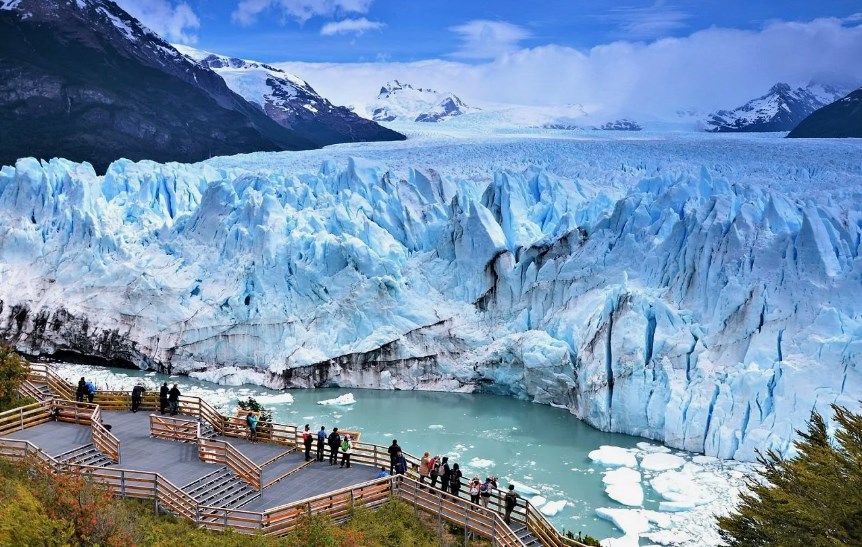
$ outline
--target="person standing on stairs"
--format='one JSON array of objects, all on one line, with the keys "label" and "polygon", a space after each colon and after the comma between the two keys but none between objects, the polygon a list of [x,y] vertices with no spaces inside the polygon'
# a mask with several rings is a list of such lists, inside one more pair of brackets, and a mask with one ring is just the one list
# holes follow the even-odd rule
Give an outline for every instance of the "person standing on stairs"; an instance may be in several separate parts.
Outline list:
[{"label": "person standing on stairs", "polygon": [[311,461],[311,454],[310,454],[313,441],[312,433],[311,433],[309,424],[305,424],[303,434],[303,441],[305,449],[305,462]]},{"label": "person standing on stairs", "polygon": [[440,486],[440,490],[447,491],[449,487],[449,479],[451,474],[451,470],[448,461],[448,457],[443,457],[441,463],[439,470],[441,483]]},{"label": "person standing on stairs", "polygon": [[330,434],[328,438],[328,443],[330,452],[329,455],[329,464],[334,466],[337,462],[338,451],[341,443],[340,435],[338,433],[338,429],[336,426]]},{"label": "person standing on stairs", "polygon": [[522,497],[515,491],[514,485],[510,484],[504,498],[505,515],[504,520],[507,524],[511,524],[511,514],[514,510],[517,505],[517,499]]},{"label": "person standing on stairs", "polygon": [[87,387],[86,382],[84,377],[81,377],[77,385],[76,392],[76,402],[83,402],[85,396],[87,392]]},{"label": "person standing on stairs", "polygon": [[327,437],[325,429],[325,426],[321,426],[321,427],[317,434],[317,452],[316,457],[317,461],[322,462],[324,461],[324,449],[326,442]]},{"label": "person standing on stairs", "polygon": [[459,497],[459,495],[461,484],[461,478],[463,475],[458,463],[454,463],[449,476],[449,489],[451,494],[456,497]]},{"label": "person standing on stairs", "polygon": [[164,382],[160,389],[159,400],[160,414],[164,415],[168,406],[168,402],[169,390],[167,383],[168,382]]},{"label": "person standing on stairs", "polygon": [[422,457],[419,466],[418,470],[419,476],[419,482],[424,483],[430,473],[431,461],[430,457],[430,453],[426,451]]}]

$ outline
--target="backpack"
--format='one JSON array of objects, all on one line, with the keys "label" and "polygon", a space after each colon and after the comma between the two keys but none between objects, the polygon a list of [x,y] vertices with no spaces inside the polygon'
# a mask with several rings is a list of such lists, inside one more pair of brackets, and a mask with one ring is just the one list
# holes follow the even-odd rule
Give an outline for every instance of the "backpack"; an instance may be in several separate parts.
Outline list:
[{"label": "backpack", "polygon": [[517,496],[514,492],[510,491],[505,494],[505,503],[506,509],[511,510],[515,508],[517,501]]},{"label": "backpack", "polygon": [[485,497],[489,497],[491,496],[491,492],[492,486],[490,482],[485,482],[480,486],[479,490],[482,496]]},{"label": "backpack", "polygon": [[437,460],[432,458],[431,462],[429,462],[430,473],[434,475],[439,475],[439,473],[441,465],[440,461]]},{"label": "backpack", "polygon": [[349,441],[345,439],[346,440],[342,441],[341,446],[342,451],[346,452],[349,450],[350,446]]},{"label": "backpack", "polygon": [[479,495],[480,491],[480,487],[474,482],[475,483],[471,483],[471,487],[469,492],[471,496],[474,496]]}]

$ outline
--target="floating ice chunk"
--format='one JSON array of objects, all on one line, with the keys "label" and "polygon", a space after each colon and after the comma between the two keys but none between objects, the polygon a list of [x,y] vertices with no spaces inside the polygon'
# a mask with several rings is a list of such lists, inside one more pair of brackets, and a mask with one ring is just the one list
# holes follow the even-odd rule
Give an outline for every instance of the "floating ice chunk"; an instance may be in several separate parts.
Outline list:
[{"label": "floating ice chunk", "polygon": [[433,425],[429,425],[428,428],[429,429],[439,430],[444,429],[444,426],[441,424],[431,424]]},{"label": "floating ice chunk", "polygon": [[635,455],[629,450],[621,447],[602,445],[599,449],[591,451],[588,456],[594,462],[598,464],[610,467],[617,467],[621,466],[632,467],[637,467],[637,461]]},{"label": "floating ice chunk", "polygon": [[289,393],[281,393],[273,395],[260,395],[256,398],[260,403],[275,404],[280,404],[293,403],[294,399],[293,395]]},{"label": "floating ice chunk", "polygon": [[699,455],[692,458],[692,462],[702,465],[718,464],[721,461],[717,458],[710,456]]},{"label": "floating ice chunk", "polygon": [[544,504],[540,509],[543,514],[547,516],[552,517],[556,515],[566,507],[567,503],[565,500],[558,500],[556,501],[550,501]]},{"label": "floating ice chunk", "polygon": [[547,503],[547,499],[540,495],[536,495],[529,500],[535,509],[540,509],[543,505]]},{"label": "floating ice chunk", "polygon": [[662,445],[657,445],[645,442],[638,442],[636,445],[638,449],[639,449],[645,452],[654,453],[668,453],[672,450]]},{"label": "floating ice chunk", "polygon": [[352,393],[348,393],[332,399],[318,401],[317,404],[324,405],[348,405],[356,403],[356,401]]},{"label": "floating ice chunk", "polygon": [[659,503],[659,511],[668,512],[679,512],[690,511],[699,505],[692,500],[684,500],[682,501],[663,501]]},{"label": "floating ice chunk", "polygon": [[641,484],[641,475],[639,472],[627,467],[623,467],[616,469],[606,471],[602,481],[606,484],[606,493],[612,499],[624,505],[631,506],[643,506],[644,494]]},{"label": "floating ice chunk", "polygon": [[470,467],[482,469],[488,468],[494,465],[496,463],[492,460],[486,459],[482,459],[475,456],[469,463]]},{"label": "floating ice chunk", "polygon": [[675,455],[664,453],[649,453],[644,456],[641,461],[640,466],[643,469],[653,471],[665,471],[678,468],[684,465],[687,462],[682,458]]},{"label": "floating ice chunk", "polygon": [[661,531],[652,532],[644,535],[645,538],[657,544],[664,545],[679,545],[684,544],[693,540],[692,536],[684,531],[678,530],[659,530]]},{"label": "floating ice chunk", "polygon": [[509,480],[508,483],[515,486],[517,492],[522,495],[529,497],[537,495],[541,492],[527,485],[514,480]]},{"label": "floating ice chunk", "polygon": [[607,538],[600,541],[600,544],[604,547],[639,547],[639,535],[627,535],[619,538]]},{"label": "floating ice chunk", "polygon": [[596,511],[597,516],[610,521],[627,536],[632,535],[636,537],[643,533],[648,532],[651,528],[649,520],[644,511],[632,509],[598,508]]},{"label": "floating ice chunk", "polygon": [[684,511],[710,502],[713,498],[704,491],[694,480],[694,475],[690,473],[671,471],[667,471],[660,474],[651,480],[651,485],[664,499],[659,508],[662,511]]}]

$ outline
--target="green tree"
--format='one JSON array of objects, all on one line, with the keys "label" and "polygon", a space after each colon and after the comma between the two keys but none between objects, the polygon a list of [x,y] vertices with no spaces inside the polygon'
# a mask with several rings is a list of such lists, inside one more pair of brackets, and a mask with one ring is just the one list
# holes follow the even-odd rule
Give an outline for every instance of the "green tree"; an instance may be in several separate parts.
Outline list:
[{"label": "green tree", "polygon": [[0,405],[4,408],[12,401],[17,398],[17,391],[27,375],[27,368],[23,359],[10,347],[0,343]]},{"label": "green tree", "polygon": [[837,429],[834,439],[830,440],[825,421],[819,414],[813,413],[806,431],[797,431],[800,437],[794,444],[798,456],[786,459],[771,451],[759,458],[762,468],[746,481],[747,491],[743,493],[735,513],[718,519],[719,532],[726,545],[733,547],[753,547],[768,546],[803,547],[862,545],[862,415],[853,413],[842,407],[833,404]]}]

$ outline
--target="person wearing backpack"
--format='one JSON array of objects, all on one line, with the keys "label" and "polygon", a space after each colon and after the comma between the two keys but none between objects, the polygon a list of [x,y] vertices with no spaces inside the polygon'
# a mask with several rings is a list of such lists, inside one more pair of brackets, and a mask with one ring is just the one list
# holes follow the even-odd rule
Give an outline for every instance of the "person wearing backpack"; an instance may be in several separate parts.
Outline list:
[{"label": "person wearing backpack", "polygon": [[395,462],[398,455],[401,451],[401,447],[398,445],[398,441],[394,438],[392,443],[387,450],[390,457],[390,475],[395,474]]},{"label": "person wearing backpack", "polygon": [[424,483],[428,476],[430,472],[430,454],[426,451],[420,460],[418,471],[420,477],[419,480],[420,483]]},{"label": "person wearing backpack", "polygon": [[407,470],[407,462],[402,452],[399,451],[396,456],[394,466],[396,475],[404,475]]},{"label": "person wearing backpack", "polygon": [[249,430],[248,438],[250,442],[254,443],[257,439],[257,431],[258,417],[254,413],[250,412],[246,415],[246,419]]},{"label": "person wearing backpack", "polygon": [[440,474],[441,466],[441,459],[440,455],[436,455],[430,462],[430,486],[435,489],[438,478]]},{"label": "person wearing backpack", "polygon": [[329,465],[335,465],[337,462],[337,458],[338,452],[341,442],[340,434],[338,433],[338,429],[336,426],[330,434],[328,438],[328,443],[330,451],[329,458]]},{"label": "person wearing backpack", "polygon": [[310,454],[313,441],[312,433],[310,431],[310,425],[305,423],[303,434],[303,441],[305,449],[305,462],[309,461],[312,459]]},{"label": "person wearing backpack", "polygon": [[480,502],[483,507],[488,508],[488,506],[494,487],[491,477],[486,477],[485,482],[481,485],[480,490],[480,495],[481,497]]},{"label": "person wearing backpack", "polygon": [[340,446],[341,450],[342,456],[340,467],[343,468],[345,467],[350,468],[350,458],[352,446],[352,440],[350,435],[345,435]]},{"label": "person wearing backpack", "polygon": [[448,457],[443,457],[440,468],[440,480],[441,478],[440,490],[447,491],[449,487],[449,479],[451,472],[450,467],[448,463]]},{"label": "person wearing backpack", "polygon": [[515,489],[514,485],[510,484],[504,498],[505,514],[504,520],[507,524],[511,524],[511,514],[517,505],[517,499],[522,497],[513,489]]},{"label": "person wearing backpack", "polygon": [[480,502],[480,497],[481,485],[480,480],[478,476],[474,476],[471,481],[469,487],[469,492],[471,503],[478,505]]},{"label": "person wearing backpack", "polygon": [[317,447],[316,459],[321,462],[324,461],[324,449],[327,437],[325,426],[321,426],[321,427],[317,434]]},{"label": "person wearing backpack", "polygon": [[96,387],[92,381],[86,382],[87,394],[88,402],[92,404],[94,400],[94,397],[96,393]]},{"label": "person wearing backpack", "polygon": [[76,392],[76,402],[83,402],[86,394],[88,390],[86,381],[84,377],[81,377],[77,385]]},{"label": "person wearing backpack", "polygon": [[459,495],[461,484],[461,478],[463,475],[460,469],[459,464],[455,463],[452,468],[449,477],[449,488],[450,492],[453,496],[458,497]]}]

